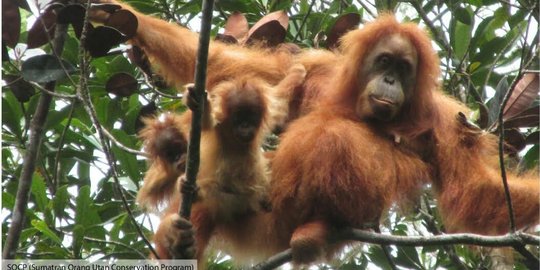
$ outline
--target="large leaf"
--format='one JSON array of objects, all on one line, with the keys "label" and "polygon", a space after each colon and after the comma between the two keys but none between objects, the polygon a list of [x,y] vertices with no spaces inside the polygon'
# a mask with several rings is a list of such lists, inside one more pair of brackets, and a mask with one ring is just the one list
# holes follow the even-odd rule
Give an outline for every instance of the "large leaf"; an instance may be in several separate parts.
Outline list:
[{"label": "large leaf", "polygon": [[353,29],[357,28],[359,23],[361,19],[360,14],[356,13],[350,13],[342,15],[338,18],[328,33],[328,37],[326,42],[327,48],[334,48],[339,45],[338,41],[344,34]]},{"label": "large leaf", "polygon": [[95,205],[94,206],[93,200],[90,196],[90,186],[84,186],[79,189],[77,198],[76,199],[76,208],[75,219],[76,225],[80,225],[87,229],[91,226],[97,224],[102,223],[97,213]]},{"label": "large leaf", "polygon": [[53,204],[53,208],[54,212],[57,217],[62,217],[66,216],[65,209],[68,209],[69,205],[69,194],[67,189],[68,185],[64,185],[57,189],[57,190],[52,200]]},{"label": "large leaf", "polygon": [[108,19],[105,25],[112,27],[116,29],[122,33],[125,37],[125,39],[129,39],[133,37],[136,33],[138,26],[138,20],[136,16],[130,11],[124,9],[120,9],[113,13]]},{"label": "large leaf", "polygon": [[21,118],[23,118],[23,114],[20,107],[13,94],[7,93],[3,94],[4,98],[2,98],[2,128],[4,132],[4,126],[8,128],[12,133],[16,135],[18,139],[22,140]]},{"label": "large leaf", "polygon": [[32,226],[42,233],[48,238],[52,240],[57,244],[61,245],[62,244],[62,240],[54,233],[44,221],[40,220],[32,220],[31,222]]},{"label": "large leaf", "polygon": [[535,106],[520,112],[511,118],[507,120],[505,120],[505,128],[510,128],[531,127],[535,127],[539,126],[540,111],[540,107],[539,106]]},{"label": "large leaf", "polygon": [[3,78],[8,84],[8,85],[16,99],[20,102],[28,102],[33,95],[35,94],[35,90],[31,84],[23,79],[22,77],[14,75],[4,75]]},{"label": "large leaf", "polygon": [[52,55],[45,54],[32,57],[26,60],[22,65],[21,73],[24,79],[30,81],[40,83],[44,83],[59,80],[66,77],[69,74],[76,72],[76,68],[68,62],[63,60],[59,60],[56,56]]},{"label": "large leaf", "polygon": [[[287,15],[284,11],[276,11],[266,15],[262,18],[249,30],[248,35],[248,42],[253,39],[258,40],[264,39],[269,40],[275,40],[274,34],[281,34],[281,28],[286,31],[288,27],[289,19]],[[277,20],[278,24],[275,23]]]},{"label": "large leaf", "polygon": [[263,41],[268,47],[273,47],[283,42],[286,36],[286,30],[277,20],[273,20],[261,25],[248,35],[249,36],[245,43],[249,45],[257,43],[259,41]]},{"label": "large leaf", "polygon": [[235,12],[229,16],[224,27],[225,29],[223,34],[226,35],[234,37],[236,40],[240,40],[244,39],[247,35],[249,28],[248,23],[246,18],[243,14],[238,12]]},{"label": "large leaf", "polygon": [[503,115],[504,119],[510,118],[516,115],[526,109],[538,98],[539,94],[539,74],[535,72],[530,72],[525,74],[516,85],[503,111]]},{"label": "large leaf", "polygon": [[50,38],[51,40],[54,36],[54,33],[56,26],[57,17],[55,9],[51,8],[45,9],[45,11],[35,22],[32,27],[29,31],[27,40],[28,48],[34,48],[39,47],[48,43]]},{"label": "large leaf", "polygon": [[112,93],[118,96],[123,97],[128,97],[136,92],[138,87],[138,83],[136,79],[131,75],[127,73],[122,72],[112,75],[106,83],[106,87],[105,88],[107,92]]},{"label": "large leaf", "polygon": [[86,11],[85,7],[80,4],[70,4],[65,7],[59,11],[58,16],[58,23],[65,24],[72,24],[76,37],[80,38],[82,31],[85,13]]},{"label": "large leaf", "polygon": [[33,197],[38,209],[41,211],[45,211],[45,209],[47,205],[49,200],[47,197],[46,190],[46,186],[44,181],[42,177],[38,174],[34,174],[32,181],[31,190]]},{"label": "large leaf", "polygon": [[495,90],[496,92],[494,96],[489,102],[489,107],[488,105],[489,113],[489,127],[497,121],[502,101],[507,92],[509,87],[508,83],[507,78],[505,75],[499,82]]},{"label": "large leaf", "polygon": [[125,35],[115,28],[107,26],[99,26],[89,32],[87,42],[85,45],[86,48],[89,52],[92,57],[99,57],[107,55],[107,54],[111,48],[118,45],[126,39]]},{"label": "large leaf", "polygon": [[4,43],[8,46],[13,48],[18,42],[20,34],[21,23],[21,19],[18,6],[15,0],[2,0],[2,43]]},{"label": "large leaf", "polygon": [[458,59],[463,59],[468,50],[471,38],[471,34],[472,28],[470,24],[465,24],[460,21],[456,21],[452,37],[451,43],[455,54]]}]

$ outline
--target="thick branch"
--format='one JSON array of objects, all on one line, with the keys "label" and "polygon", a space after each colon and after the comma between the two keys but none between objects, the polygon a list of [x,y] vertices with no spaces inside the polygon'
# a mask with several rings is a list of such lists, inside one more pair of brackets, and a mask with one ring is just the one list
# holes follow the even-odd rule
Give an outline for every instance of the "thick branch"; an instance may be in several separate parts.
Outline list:
[{"label": "thick branch", "polygon": [[[518,232],[501,236],[488,236],[473,234],[451,234],[432,236],[405,236],[385,235],[357,229],[346,229],[336,235],[335,242],[350,240],[360,241],[366,243],[385,245],[412,246],[439,246],[457,244],[462,244],[494,247],[515,246],[520,246],[526,244],[540,246],[540,237],[534,235]],[[292,260],[292,251],[289,249],[270,257],[268,260],[257,265],[253,269],[260,270],[273,269]]]},{"label": "thick branch", "polygon": [[[48,115],[50,105],[52,101],[52,96],[47,93],[42,92],[33,118],[30,125],[30,136],[26,151],[16,196],[15,206],[12,212],[12,218],[5,244],[3,250],[3,259],[14,259],[23,225],[25,214],[27,208],[32,179],[43,135],[43,127]],[[60,55],[64,45],[65,38],[67,31],[67,25],[57,24],[53,42],[53,48],[57,55]],[[50,92],[54,92],[56,83],[57,82],[53,81],[46,84],[44,88]]]}]

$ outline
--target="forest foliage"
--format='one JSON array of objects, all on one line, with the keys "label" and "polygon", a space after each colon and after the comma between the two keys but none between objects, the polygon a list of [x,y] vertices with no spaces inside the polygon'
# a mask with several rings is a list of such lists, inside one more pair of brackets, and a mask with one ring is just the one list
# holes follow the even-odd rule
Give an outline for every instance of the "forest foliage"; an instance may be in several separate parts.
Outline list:
[{"label": "forest foliage", "polygon": [[[90,114],[77,89],[81,84],[79,40],[83,26],[85,7],[75,1],[31,1],[3,0],[2,6],[2,241],[6,244],[20,182],[27,160],[33,128],[42,131],[41,143],[30,154],[36,160],[31,175],[30,195],[16,253],[16,258],[60,259],[145,258],[149,251],[136,227],[140,227],[149,238],[157,224],[135,204],[135,195],[142,182],[146,166],[137,132],[142,126],[141,117],[165,111],[184,111],[185,107],[175,89],[169,86],[156,74],[142,54],[124,43],[136,30],[137,20],[130,14],[120,14],[103,26],[90,26],[86,50],[91,56],[87,86],[88,96],[96,115]],[[331,1],[227,0],[216,2],[211,35],[222,42],[233,42],[248,46],[254,41],[266,38],[269,45],[295,44],[301,48],[335,48],[342,33],[389,10],[395,12],[400,20],[417,22],[429,31],[441,59],[443,90],[469,105],[474,111],[473,117],[477,125],[489,132],[499,132],[497,118],[503,98],[509,89],[513,91],[504,112],[507,163],[520,170],[538,169],[539,133],[538,0],[505,1],[485,0],[439,1],[359,1],[353,0]],[[490,258],[461,244],[450,247],[394,247],[397,265],[412,269],[460,268],[453,257],[460,256],[462,265],[472,268],[489,267]],[[383,232],[398,235],[438,234],[445,229],[437,214],[436,204],[427,191],[420,204],[410,213],[392,212],[386,219]],[[201,1],[159,0],[136,0],[127,2],[141,11],[197,30],[201,6]],[[375,265],[385,269],[388,261],[378,245],[365,245],[348,249],[338,260],[320,268],[356,269],[360,266]],[[233,265],[227,256],[217,254],[210,259],[214,269],[228,269]],[[41,126],[33,126],[45,94],[52,97]],[[67,28],[67,33],[60,50],[52,51],[54,33]],[[104,129],[108,134],[104,140],[99,139],[97,129]],[[126,211],[123,196],[132,213]],[[106,157],[113,157],[112,165]],[[525,267],[517,263],[515,268]]]}]

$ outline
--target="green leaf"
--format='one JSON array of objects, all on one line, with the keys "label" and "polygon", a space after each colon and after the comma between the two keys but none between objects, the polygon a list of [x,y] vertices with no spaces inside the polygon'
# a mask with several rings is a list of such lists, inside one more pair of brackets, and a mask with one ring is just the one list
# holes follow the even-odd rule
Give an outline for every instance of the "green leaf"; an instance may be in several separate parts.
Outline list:
[{"label": "green leaf", "polygon": [[420,258],[419,260],[419,255],[415,247],[398,247],[398,255],[396,259],[395,260],[396,264],[403,266],[409,269],[418,269],[418,265],[421,265]]},{"label": "green leaf", "polygon": [[80,258],[81,256],[81,251],[82,249],[85,232],[85,228],[81,225],[75,225],[73,229],[73,238],[72,247],[73,253],[75,258]]},{"label": "green leaf", "polygon": [[40,83],[44,83],[59,80],[66,77],[68,73],[69,75],[77,71],[75,67],[68,62],[64,60],[59,60],[55,55],[49,55],[45,54],[32,57],[28,59],[22,64],[21,71],[22,76],[25,80]]},{"label": "green leaf", "polygon": [[453,49],[455,54],[458,59],[464,59],[465,55],[467,52],[471,38],[471,29],[472,29],[470,25],[461,23],[460,21],[457,21],[455,25],[455,31],[453,36],[453,40],[451,41]]},{"label": "green leaf", "polygon": [[57,189],[57,190],[55,195],[52,200],[54,213],[58,217],[62,217],[66,216],[65,210],[70,206],[68,205],[70,196],[67,190],[68,186],[64,185]]},{"label": "green leaf", "polygon": [[95,207],[93,203],[93,199],[90,196],[90,186],[84,186],[79,189],[78,195],[76,199],[76,210],[75,219],[76,225],[81,225],[86,229],[93,225],[101,223],[101,221],[98,215]]},{"label": "green leaf", "polygon": [[31,188],[31,192],[33,196],[36,203],[37,207],[40,211],[45,211],[47,205],[49,200],[46,193],[46,189],[47,189],[44,181],[42,177],[38,174],[34,174],[33,176]]},{"label": "green leaf", "polygon": [[536,144],[527,151],[527,152],[520,163],[521,163],[521,166],[528,170],[532,169],[537,168],[538,164],[539,164],[540,148],[538,144]]},{"label": "green leaf", "polygon": [[9,209],[13,209],[15,201],[15,196],[14,196],[11,194],[6,192],[2,192],[2,208]]},{"label": "green leaf", "polygon": [[20,237],[20,242],[22,243],[26,242],[26,241],[31,239],[39,232],[36,228],[32,227],[30,227],[22,230]]},{"label": "green leaf", "polygon": [[71,109],[71,106],[66,106],[60,110],[50,111],[47,117],[46,124],[45,122],[44,130],[48,130],[57,127],[63,120],[67,119]]},{"label": "green leaf", "polygon": [[[139,164],[137,160],[136,155],[129,153],[127,153],[123,150],[122,150],[115,146],[113,146],[112,149],[121,166],[123,171],[125,171],[133,183],[141,179],[141,170]],[[133,147],[134,143],[133,142],[134,138],[127,135],[121,130],[114,130],[113,134],[118,141],[125,145],[129,147]]]},{"label": "green leaf", "polygon": [[42,233],[48,238],[52,240],[56,243],[60,245],[62,244],[62,240],[52,231],[44,221],[40,220],[32,220],[31,222],[32,226]]},{"label": "green leaf", "polygon": [[20,122],[23,117],[21,109],[18,102],[15,98],[11,92],[3,92],[2,105],[2,126],[6,125],[13,134],[20,140],[22,140],[22,132]]},{"label": "green leaf", "polygon": [[454,10],[454,13],[453,13],[456,17],[458,21],[466,25],[470,25],[469,26],[472,24],[472,17],[468,10],[466,8],[458,7]]},{"label": "green leaf", "polygon": [[371,262],[380,267],[383,269],[391,269],[391,267],[388,261],[388,259],[384,253],[383,249],[378,245],[374,245],[370,247],[369,252],[370,250],[368,257],[371,261]]},{"label": "green leaf", "polygon": [[506,22],[508,22],[510,16],[506,7],[503,7],[499,8],[495,11],[493,25],[491,25],[495,28],[499,28],[503,27]]},{"label": "green leaf", "polygon": [[498,117],[501,106],[502,101],[505,95],[509,88],[508,79],[507,81],[507,76],[504,76],[499,82],[495,90],[496,92],[493,98],[488,102],[489,116],[488,126],[490,126],[498,120]]}]

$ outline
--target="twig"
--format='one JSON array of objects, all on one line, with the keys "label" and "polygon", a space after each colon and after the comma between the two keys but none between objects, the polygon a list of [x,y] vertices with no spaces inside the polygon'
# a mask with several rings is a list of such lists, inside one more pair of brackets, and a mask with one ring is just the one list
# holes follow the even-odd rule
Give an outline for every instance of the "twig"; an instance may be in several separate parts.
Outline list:
[{"label": "twig", "polygon": [[[24,159],[23,167],[21,171],[14,208],[12,212],[12,219],[9,228],[5,244],[3,248],[3,259],[13,259],[15,256],[21,232],[23,228],[23,223],[25,216],[25,212],[27,208],[32,178],[36,165],[36,161],[38,156],[43,134],[43,127],[48,115],[50,105],[52,101],[52,96],[43,92],[39,99],[34,116],[30,124],[30,137]],[[52,47],[56,55],[59,55],[63,49],[67,30],[67,25],[57,24]],[[50,91],[54,91],[57,81],[47,82],[45,88]]]},{"label": "twig", "polygon": [[149,241],[146,237],[140,226],[136,220],[132,211],[128,203],[122,187],[119,181],[117,169],[114,162],[115,158],[106,139],[106,133],[99,122],[95,109],[91,101],[88,90],[88,84],[87,79],[90,73],[89,70],[88,56],[85,50],[86,36],[88,30],[87,25],[89,13],[89,8],[91,0],[88,0],[86,4],[86,11],[82,33],[80,38],[79,53],[79,60],[81,72],[79,84],[77,88],[77,94],[82,102],[84,108],[87,112],[95,128],[101,143],[108,163],[112,172],[112,177],[119,191],[122,202],[139,235],[143,240],[153,255],[157,258],[159,257]]},{"label": "twig", "polygon": [[183,95],[181,94],[175,95],[171,95],[163,92],[157,89],[157,87],[152,87],[151,91],[152,91],[160,95],[161,96],[175,100],[181,100],[183,99]]},{"label": "twig", "polygon": [[370,9],[364,2],[364,1],[361,0],[357,2],[363,7],[363,8],[371,17],[376,18],[377,16],[377,14],[371,10]]},{"label": "twig", "polygon": [[446,50],[449,54],[453,52],[452,49],[449,44],[444,35],[435,27],[422,8],[418,1],[412,0],[414,1],[410,1],[411,5],[413,6],[424,22],[428,27],[434,35],[435,40]]},{"label": "twig", "polygon": [[511,46],[515,44],[515,42],[519,37],[519,35],[515,35],[517,36],[513,38],[512,41],[507,44],[495,58],[491,64],[491,68],[489,69],[484,82],[484,86],[488,85],[491,75],[495,67],[495,65],[504,54],[505,51]]},{"label": "twig", "polygon": [[141,156],[147,157],[148,155],[147,153],[133,149],[124,145],[115,138],[113,134],[112,134],[106,129],[102,127],[101,128],[101,129],[104,135],[111,141],[119,148],[129,153],[134,154]]},{"label": "twig", "polygon": [[71,105],[70,112],[69,110],[68,120],[59,138],[59,140],[55,157],[55,161],[53,167],[53,175],[52,180],[54,187],[55,191],[52,194],[56,193],[57,184],[59,183],[58,179],[59,169],[60,157],[64,143],[65,138],[67,131],[68,131],[72,121],[76,102],[74,101]]},{"label": "twig", "polygon": [[132,251],[136,253],[140,256],[141,259],[145,259],[147,256],[137,249],[130,246],[121,242],[110,240],[105,240],[84,236],[84,239],[88,241],[106,244],[111,244],[123,247]]},{"label": "twig", "polygon": [[[518,232],[501,236],[488,236],[473,234],[451,234],[432,236],[407,236],[385,235],[357,229],[345,229],[336,236],[335,242],[350,240],[354,240],[372,244],[387,245],[410,246],[437,246],[459,244],[498,247],[511,246],[527,244],[540,246],[540,237],[522,232]],[[292,260],[292,253],[290,248],[273,256],[264,262],[263,262],[252,268],[259,270],[274,269]]]},{"label": "twig", "polygon": [[71,100],[74,99],[78,98],[77,97],[76,95],[66,94],[57,93],[49,90],[45,87],[42,87],[42,86],[38,84],[33,82],[29,82],[31,85],[37,88],[41,91],[48,94],[48,95],[59,98]]},{"label": "twig", "polygon": [[[517,75],[514,79],[510,87],[506,93],[499,109],[498,119],[499,131],[499,163],[501,172],[501,176],[504,188],[505,194],[505,198],[507,203],[510,222],[510,231],[515,232],[516,228],[515,221],[515,217],[513,209],[512,201],[510,193],[509,188],[504,161],[504,110],[512,94],[515,87],[523,75],[524,63],[525,59],[522,59]],[[522,55],[524,55],[527,46],[524,45],[522,49]],[[528,25],[525,31],[525,41],[527,37]]]},{"label": "twig", "polygon": [[303,27],[304,27],[305,23],[306,23],[307,19],[311,12],[316,1],[314,0],[312,0],[311,4],[310,4],[309,8],[304,16],[299,28],[298,27],[297,32],[293,40],[293,44],[295,42],[297,42],[298,37],[299,37]]},{"label": "twig", "polygon": [[196,187],[196,178],[198,173],[200,160],[200,139],[202,114],[204,110],[204,100],[206,99],[205,86],[209,44],[213,5],[214,0],[204,0],[202,12],[201,29],[199,37],[198,52],[195,70],[195,88],[193,97],[198,104],[197,108],[193,109],[190,136],[190,140],[188,144],[186,174],[186,181],[182,183],[181,191],[183,195],[180,211],[180,215],[185,218],[189,219],[191,212],[191,207]]}]

